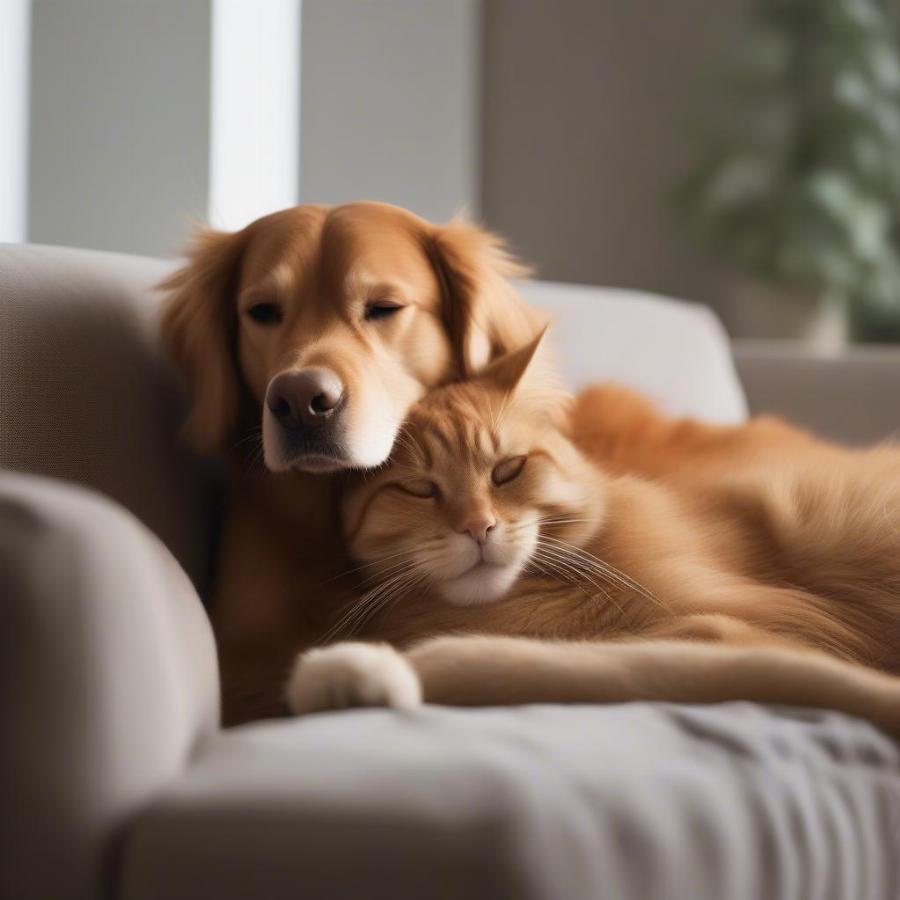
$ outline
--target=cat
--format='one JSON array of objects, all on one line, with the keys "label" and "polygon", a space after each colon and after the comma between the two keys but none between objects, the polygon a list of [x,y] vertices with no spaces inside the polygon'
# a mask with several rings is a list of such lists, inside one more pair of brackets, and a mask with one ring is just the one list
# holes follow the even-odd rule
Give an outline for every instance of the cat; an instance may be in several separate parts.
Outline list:
[{"label": "cat", "polygon": [[[343,502],[346,542],[371,588],[336,621],[328,637],[363,636],[302,653],[288,679],[287,703],[295,713],[357,705],[417,706],[421,701],[473,705],[552,701],[665,700],[703,703],[736,699],[827,707],[863,716],[900,735],[900,490],[900,452],[890,446],[858,451],[827,444],[770,419],[719,431],[688,423],[668,424],[646,404],[627,404],[638,430],[658,452],[622,462],[616,446],[603,444],[600,414],[616,408],[616,388],[589,392],[572,408],[548,377],[538,340],[490,365],[477,379],[439,388],[414,407],[387,466],[348,485]],[[585,441],[583,426],[590,413],[597,426]],[[619,420],[612,431],[620,443],[628,431]],[[673,452],[687,441],[693,453]]]}]

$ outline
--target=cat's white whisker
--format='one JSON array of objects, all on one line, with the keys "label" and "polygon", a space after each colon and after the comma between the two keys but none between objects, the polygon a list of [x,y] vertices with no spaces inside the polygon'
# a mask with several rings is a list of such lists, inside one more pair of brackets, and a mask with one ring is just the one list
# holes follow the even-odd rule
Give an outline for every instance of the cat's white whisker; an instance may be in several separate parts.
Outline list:
[{"label": "cat's white whisker", "polygon": [[385,615],[389,615],[395,606],[403,599],[410,594],[413,589],[428,579],[426,574],[422,573],[418,577],[414,578],[399,591],[394,592],[392,599],[382,607]]},{"label": "cat's white whisker", "polygon": [[530,527],[537,525],[542,528],[546,525],[550,527],[559,525],[589,523],[596,523],[596,517],[573,517],[557,518],[539,517],[535,519],[531,518],[525,521],[514,523],[507,526],[508,530],[515,531]]},{"label": "cat's white whisker", "polygon": [[608,601],[624,614],[624,608],[612,596],[603,585],[594,580],[591,575],[606,575],[590,569],[578,560],[558,549],[544,545],[539,545],[541,552],[556,560],[557,564],[572,573],[575,577],[586,581],[596,588],[604,597]]},{"label": "cat's white whisker", "polygon": [[575,560],[586,569],[602,576],[618,586],[629,589],[649,599],[653,599],[644,588],[614,567],[610,566],[588,553],[579,553],[577,548],[566,546],[563,541],[561,547],[556,541],[550,546],[555,546],[557,550],[566,554],[569,559]]},{"label": "cat's white whisker", "polygon": [[376,603],[382,591],[393,584],[394,578],[389,580],[368,592],[354,602],[322,637],[322,642],[327,643],[355,623],[356,619],[365,612],[368,607]]},{"label": "cat's white whisker", "polygon": [[410,566],[369,591],[351,605],[341,618],[322,636],[321,643],[329,643],[337,637],[343,635],[349,636],[355,633],[381,609],[390,601],[398,599],[417,583],[422,580],[423,576],[415,574]]},{"label": "cat's white whisker", "polygon": [[352,567],[337,574],[313,586],[318,588],[354,573],[380,565],[386,561],[405,555],[410,556],[415,552],[411,550],[405,550],[388,554],[366,563]]},{"label": "cat's white whisker", "polygon": [[403,559],[375,572],[360,583],[360,588],[365,587],[380,579],[399,574],[404,571],[412,571],[416,566],[416,561],[412,558]]},{"label": "cat's white whisker", "polygon": [[649,600],[664,608],[663,604],[655,594],[643,585],[620,570],[583,549],[558,539],[543,535],[542,539],[550,542],[561,549],[578,556],[587,565],[593,565],[596,569],[605,573],[609,578],[613,579],[625,587],[629,588]]},{"label": "cat's white whisker", "polygon": [[[543,555],[539,550],[528,564],[534,567],[538,572],[549,579],[575,588],[590,600],[594,600],[594,596],[584,588],[582,584],[564,569],[559,568],[555,562]],[[541,563],[548,568],[544,569],[541,565]]]}]

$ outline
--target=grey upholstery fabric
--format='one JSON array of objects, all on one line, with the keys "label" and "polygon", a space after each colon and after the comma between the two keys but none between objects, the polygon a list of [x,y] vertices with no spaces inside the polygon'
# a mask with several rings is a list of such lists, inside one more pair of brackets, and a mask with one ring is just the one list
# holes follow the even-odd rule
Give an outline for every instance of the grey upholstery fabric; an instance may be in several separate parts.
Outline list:
[{"label": "grey upholstery fabric", "polygon": [[203,586],[209,569],[210,518],[215,499],[210,471],[177,440],[184,406],[173,371],[164,359],[156,338],[156,312],[160,296],[152,288],[171,268],[171,263],[115,254],[36,246],[4,245],[0,247],[0,466],[75,481],[118,500],[160,536],[198,585]]},{"label": "grey upholstery fabric", "polygon": [[216,898],[223,900],[455,898],[494,900],[652,900],[895,900],[900,894],[900,754],[896,745],[865,724],[834,714],[766,710],[746,703],[704,707],[632,704],[607,707],[534,706],[511,710],[426,710],[406,715],[376,711],[329,714],[292,722],[254,725],[220,735],[206,745],[192,767],[136,820],[128,842],[122,871],[124,900]]},{"label": "grey upholstery fabric", "polygon": [[113,885],[116,846],[131,817],[185,765],[201,739],[218,725],[218,679],[214,644],[207,617],[187,577],[162,544],[125,510],[89,492],[32,476],[0,474],[0,714],[4,733],[0,746],[0,897],[18,900],[68,900],[96,897]]},{"label": "grey upholstery fabric", "polygon": [[637,291],[542,282],[528,282],[518,285],[523,296],[534,305],[549,311],[553,319],[549,337],[558,349],[558,364],[574,389],[600,380],[613,380],[644,392],[672,415],[696,417],[711,422],[730,424],[744,420],[747,410],[743,392],[732,361],[727,335],[718,319],[708,308]]},{"label": "grey upholstery fabric", "polygon": [[836,354],[817,352],[797,342],[748,341],[735,342],[735,361],[754,413],[776,413],[825,437],[853,444],[864,444],[900,437],[900,348],[887,346],[853,347]]}]

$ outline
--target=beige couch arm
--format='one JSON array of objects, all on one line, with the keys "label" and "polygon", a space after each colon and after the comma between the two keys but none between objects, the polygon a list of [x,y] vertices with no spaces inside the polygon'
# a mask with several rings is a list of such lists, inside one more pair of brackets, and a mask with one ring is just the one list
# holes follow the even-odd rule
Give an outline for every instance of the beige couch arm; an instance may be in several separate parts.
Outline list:
[{"label": "beige couch arm", "polygon": [[886,439],[900,432],[900,347],[851,347],[834,354],[819,353],[800,342],[737,340],[733,347],[736,366],[753,413],[777,413],[826,437],[855,444],[869,443]]},{"label": "beige couch arm", "polygon": [[106,897],[114,871],[116,836],[133,814],[183,767],[198,742],[217,729],[219,696],[215,648],[207,617],[188,579],[159,541],[122,508],[92,493],[55,481],[7,473],[0,475],[0,712],[3,723],[0,822],[0,896],[25,900]]}]

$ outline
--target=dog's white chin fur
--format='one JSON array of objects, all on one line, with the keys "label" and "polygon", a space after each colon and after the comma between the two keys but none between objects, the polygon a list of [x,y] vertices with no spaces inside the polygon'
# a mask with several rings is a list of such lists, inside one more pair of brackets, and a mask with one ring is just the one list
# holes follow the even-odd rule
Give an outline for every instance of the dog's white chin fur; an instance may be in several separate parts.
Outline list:
[{"label": "dog's white chin fur", "polygon": [[399,420],[379,423],[372,423],[367,432],[362,434],[358,440],[348,442],[347,447],[349,464],[350,468],[368,469],[378,467],[386,462],[392,450],[400,425]]},{"label": "dog's white chin fur", "polygon": [[363,469],[376,468],[387,461],[401,427],[405,413],[397,411],[391,402],[374,403],[358,412],[347,422],[345,432],[345,447],[351,467]]}]

